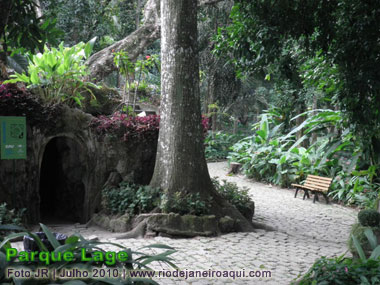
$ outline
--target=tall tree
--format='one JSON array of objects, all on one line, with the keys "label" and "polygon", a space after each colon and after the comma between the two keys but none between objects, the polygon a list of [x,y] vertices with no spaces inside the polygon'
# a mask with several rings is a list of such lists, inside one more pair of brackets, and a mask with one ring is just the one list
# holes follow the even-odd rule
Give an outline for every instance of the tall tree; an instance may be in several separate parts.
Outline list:
[{"label": "tall tree", "polygon": [[162,62],[161,73],[162,98],[161,103],[161,117],[159,138],[155,169],[151,185],[167,190],[170,196],[176,192],[187,193],[199,193],[204,199],[212,197],[213,203],[212,212],[219,217],[228,215],[239,221],[240,230],[252,230],[252,226],[236,209],[221,198],[214,189],[209,175],[204,153],[200,106],[197,19],[197,0],[161,0],[161,58]]}]

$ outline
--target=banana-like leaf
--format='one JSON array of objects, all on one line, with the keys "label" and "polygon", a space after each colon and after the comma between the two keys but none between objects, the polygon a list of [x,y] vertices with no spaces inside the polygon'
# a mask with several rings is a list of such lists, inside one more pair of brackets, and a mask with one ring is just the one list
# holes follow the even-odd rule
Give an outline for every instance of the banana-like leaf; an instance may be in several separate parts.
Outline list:
[{"label": "banana-like leaf", "polygon": [[358,240],[355,236],[352,236],[352,239],[355,247],[359,255],[360,259],[364,262],[366,261],[366,257],[363,249]]},{"label": "banana-like leaf", "polygon": [[372,250],[376,250],[374,249],[376,248],[378,244],[377,243],[377,238],[373,232],[372,229],[368,228],[366,229],[365,229],[364,233],[368,240]]},{"label": "banana-like leaf", "polygon": [[50,243],[53,247],[55,249],[59,247],[60,245],[60,244],[57,240],[54,235],[44,224],[40,223],[42,230],[46,235],[46,236]]},{"label": "banana-like leaf", "polygon": [[370,259],[374,259],[375,260],[379,258],[380,256],[380,245],[378,245],[372,252],[370,256]]}]

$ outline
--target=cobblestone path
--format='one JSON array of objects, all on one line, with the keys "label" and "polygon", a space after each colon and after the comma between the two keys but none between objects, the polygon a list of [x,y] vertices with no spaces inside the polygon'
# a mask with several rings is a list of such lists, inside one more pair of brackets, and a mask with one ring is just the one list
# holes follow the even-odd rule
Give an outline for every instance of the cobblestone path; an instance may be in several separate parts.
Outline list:
[{"label": "cobblestone path", "polygon": [[[357,211],[352,209],[333,204],[326,205],[322,197],[320,202],[312,203],[312,199],[302,201],[303,191],[298,197],[294,199],[294,190],[283,189],[251,181],[243,176],[226,176],[227,171],[227,162],[209,163],[209,170],[211,177],[217,176],[228,181],[235,182],[240,186],[248,187],[256,205],[254,222],[264,224],[275,228],[274,232],[260,229],[253,233],[233,233],[214,238],[197,237],[190,239],[172,239],[160,237],[152,239],[129,239],[116,241],[135,250],[142,246],[154,243],[163,243],[176,248],[178,252],[173,255],[176,264],[183,270],[234,270],[247,272],[253,270],[270,270],[272,276],[268,278],[236,279],[227,278],[221,279],[200,279],[192,278],[185,280],[177,278],[171,279],[158,279],[160,284],[189,284],[193,285],[204,284],[288,284],[301,273],[305,272],[319,256],[334,256],[343,254],[347,249],[346,242],[348,238],[350,227],[356,220]],[[55,227],[54,230],[66,233],[79,231],[85,236],[97,235],[102,241],[115,241],[114,234],[95,227],[86,228],[80,227],[76,229],[68,226],[64,227]],[[155,269],[168,268],[158,264]]]}]

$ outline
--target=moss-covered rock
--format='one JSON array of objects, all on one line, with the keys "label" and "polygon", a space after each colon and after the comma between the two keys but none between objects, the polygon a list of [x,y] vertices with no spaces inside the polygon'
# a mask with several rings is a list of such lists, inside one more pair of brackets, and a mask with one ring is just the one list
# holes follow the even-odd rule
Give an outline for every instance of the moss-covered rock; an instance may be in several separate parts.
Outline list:
[{"label": "moss-covered rock", "polygon": [[202,236],[213,236],[217,235],[218,231],[218,225],[216,217],[212,215],[207,216],[203,216],[187,215],[182,216],[178,214],[171,213],[169,214],[158,214],[150,217],[147,221],[147,230],[159,233],[162,233],[175,236],[187,237]]}]

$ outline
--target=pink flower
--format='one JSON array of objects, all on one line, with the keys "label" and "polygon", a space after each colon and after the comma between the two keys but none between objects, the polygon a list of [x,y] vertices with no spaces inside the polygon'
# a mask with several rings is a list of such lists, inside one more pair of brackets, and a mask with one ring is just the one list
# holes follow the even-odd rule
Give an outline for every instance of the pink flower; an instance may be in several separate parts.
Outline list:
[{"label": "pink flower", "polygon": [[152,57],[148,55],[147,57],[146,55],[146,58],[147,60],[151,58]]},{"label": "pink flower", "polygon": [[345,267],[345,272],[348,273],[348,269],[349,268]]}]

